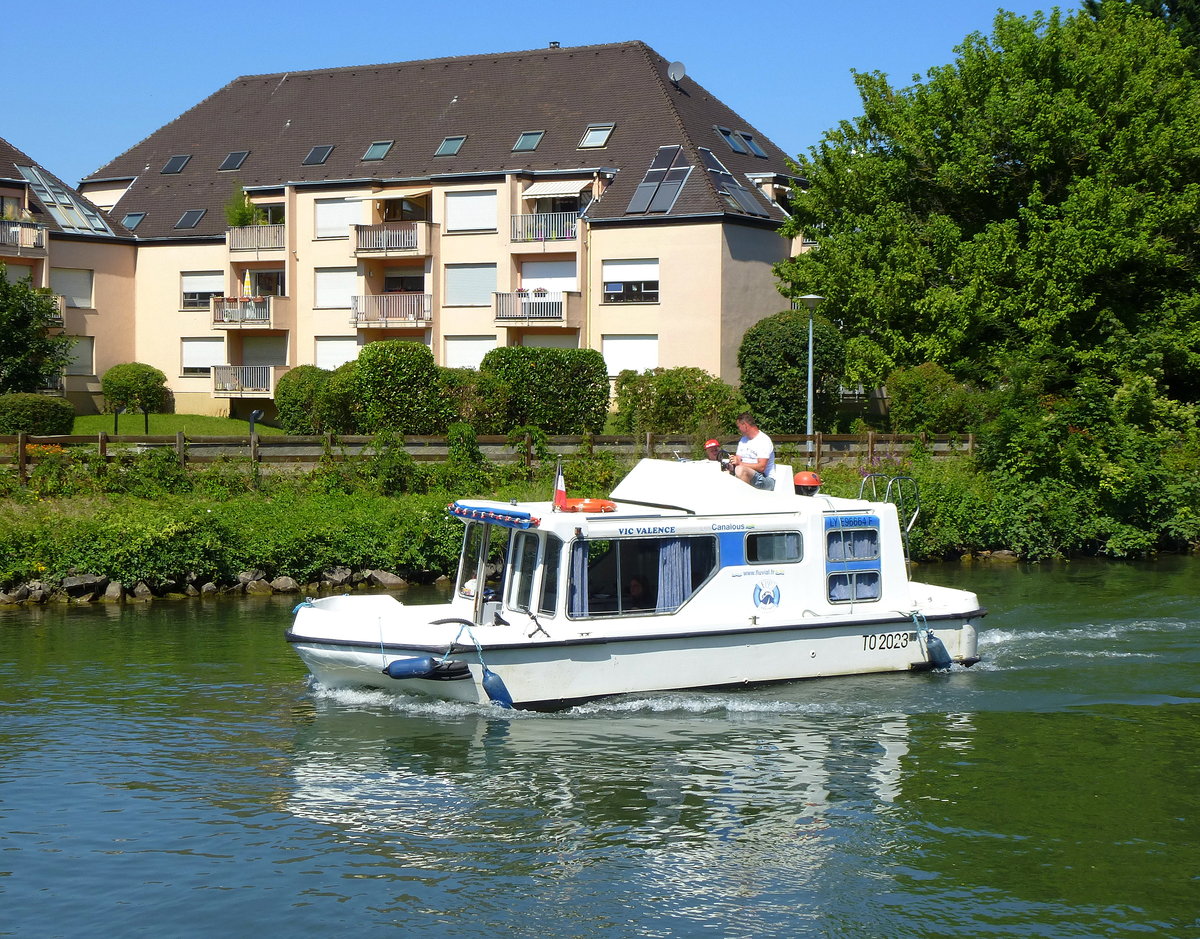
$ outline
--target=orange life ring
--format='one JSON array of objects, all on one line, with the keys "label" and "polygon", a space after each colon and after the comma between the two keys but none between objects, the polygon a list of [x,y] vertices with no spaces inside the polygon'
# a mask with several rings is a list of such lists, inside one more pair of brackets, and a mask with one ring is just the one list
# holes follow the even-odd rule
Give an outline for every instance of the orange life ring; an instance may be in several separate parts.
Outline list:
[{"label": "orange life ring", "polygon": [[589,498],[567,498],[564,510],[569,512],[598,513],[612,512],[616,510],[616,504],[610,500]]}]

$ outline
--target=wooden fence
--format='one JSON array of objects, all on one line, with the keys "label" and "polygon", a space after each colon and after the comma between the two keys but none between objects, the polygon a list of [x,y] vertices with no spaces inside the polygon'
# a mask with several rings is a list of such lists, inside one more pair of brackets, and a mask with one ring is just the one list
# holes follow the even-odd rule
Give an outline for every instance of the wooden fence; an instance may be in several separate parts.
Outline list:
[{"label": "wooden fence", "polygon": [[[173,436],[113,435],[102,432],[96,435],[40,436],[0,436],[0,465],[14,466],[19,478],[24,482],[31,466],[61,451],[94,450],[102,460],[113,460],[121,454],[170,447],[182,465],[211,463],[226,460],[241,460],[301,469],[310,468],[322,459],[351,460],[374,452],[375,437],[350,435],[292,436],[254,434],[243,436],[188,436],[181,432]],[[773,436],[779,462],[818,467],[838,462],[873,463],[901,459],[918,446],[936,458],[973,453],[974,435],[914,435],[892,434],[832,435],[819,434]],[[651,435],[638,436],[549,436],[546,443],[551,456],[574,454],[584,449],[632,458],[703,458],[700,442],[691,435]],[[531,441],[515,446],[504,436],[478,436],[477,441],[481,455],[494,462],[532,462]],[[417,461],[443,461],[448,455],[446,437],[407,436],[399,438],[405,451]],[[737,446],[735,439],[723,443],[730,452]]]}]

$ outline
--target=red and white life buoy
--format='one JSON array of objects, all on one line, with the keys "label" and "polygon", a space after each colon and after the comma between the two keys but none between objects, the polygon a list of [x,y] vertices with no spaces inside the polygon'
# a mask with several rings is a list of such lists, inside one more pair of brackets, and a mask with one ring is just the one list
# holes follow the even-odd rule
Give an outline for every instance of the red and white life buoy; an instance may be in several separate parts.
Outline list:
[{"label": "red and white life buoy", "polygon": [[568,498],[563,511],[586,513],[600,513],[613,512],[617,509],[615,503],[609,500],[590,498]]}]

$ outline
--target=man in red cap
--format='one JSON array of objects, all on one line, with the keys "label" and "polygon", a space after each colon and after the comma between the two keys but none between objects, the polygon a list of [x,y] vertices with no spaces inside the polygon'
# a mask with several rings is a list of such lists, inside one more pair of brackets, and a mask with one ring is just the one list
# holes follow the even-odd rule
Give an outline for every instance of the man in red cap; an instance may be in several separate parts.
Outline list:
[{"label": "man in red cap", "polygon": [[817,494],[822,484],[820,477],[816,474],[810,471],[800,471],[794,475],[794,490],[797,495],[812,496]]},{"label": "man in red cap", "polygon": [[705,442],[704,446],[707,460],[719,462],[722,470],[732,473],[733,475],[734,471],[729,461],[729,455],[721,446],[719,440],[715,439],[710,439]]}]

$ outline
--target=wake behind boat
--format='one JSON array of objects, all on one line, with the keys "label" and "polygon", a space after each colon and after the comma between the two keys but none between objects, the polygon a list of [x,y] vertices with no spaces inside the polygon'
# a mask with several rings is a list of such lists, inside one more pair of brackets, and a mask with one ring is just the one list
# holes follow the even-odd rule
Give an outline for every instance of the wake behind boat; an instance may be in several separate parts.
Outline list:
[{"label": "wake behind boat", "polygon": [[[973,593],[909,581],[901,517],[894,502],[758,490],[721,471],[713,461],[678,462],[643,459],[613,491],[610,500],[566,500],[520,503],[460,499],[447,509],[466,524],[453,598],[439,605],[407,605],[388,595],[335,596],[301,602],[287,636],[317,681],[327,687],[372,687],[462,701],[547,710],[609,695],[723,687],[824,676],[937,668],[977,662],[977,627],[984,613]],[[778,478],[791,479],[790,468],[778,466]]]}]

